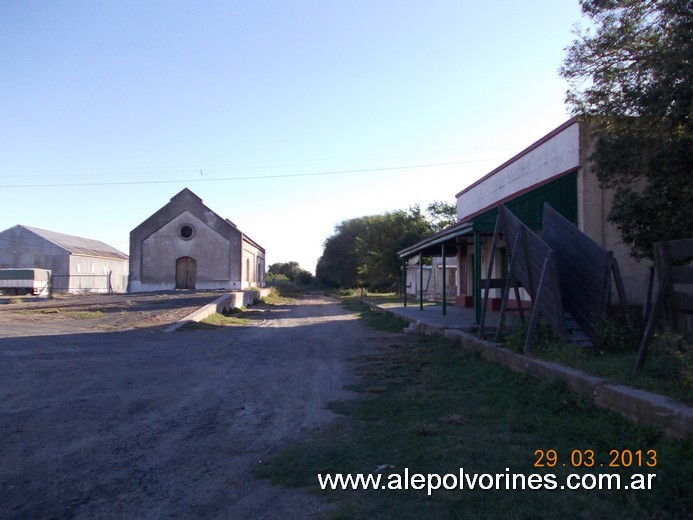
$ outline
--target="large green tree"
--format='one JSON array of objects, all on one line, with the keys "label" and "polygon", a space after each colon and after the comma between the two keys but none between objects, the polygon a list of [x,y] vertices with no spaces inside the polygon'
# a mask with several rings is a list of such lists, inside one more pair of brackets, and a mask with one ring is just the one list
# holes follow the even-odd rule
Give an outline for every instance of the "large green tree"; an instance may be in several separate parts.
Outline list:
[{"label": "large green tree", "polygon": [[356,250],[361,262],[359,266],[359,273],[366,286],[373,290],[390,290],[398,288],[398,284],[401,274],[401,261],[397,255],[398,251],[424,238],[431,233],[432,229],[430,223],[421,212],[418,205],[406,210],[399,210],[374,216],[368,219],[364,235],[357,240]]},{"label": "large green tree", "polygon": [[577,39],[568,47],[561,74],[570,84],[567,100],[573,112],[589,123],[598,139],[591,160],[602,186],[614,190],[615,195],[609,218],[618,228],[635,257],[652,256],[652,242],[693,236],[693,202],[691,194],[692,108],[691,66],[693,59],[693,27],[692,4],[690,0],[581,0],[581,9],[592,27],[576,31]]},{"label": "large green tree", "polygon": [[417,205],[405,210],[399,210],[376,215],[347,220],[335,226],[335,233],[325,241],[323,254],[319,260],[316,269],[316,278],[323,284],[340,287],[351,287],[362,286],[374,290],[391,290],[397,288],[402,264],[396,252],[424,238],[445,224],[454,210],[454,205],[446,205],[440,203],[434,208],[436,212],[430,210],[435,203],[428,207],[428,218]]},{"label": "large green tree", "polygon": [[350,288],[364,285],[359,275],[359,268],[360,262],[357,255],[356,246],[357,239],[365,233],[367,216],[344,221],[336,225],[334,234],[327,238],[324,243],[323,254],[319,259],[316,268],[316,278],[322,284],[335,287]]}]

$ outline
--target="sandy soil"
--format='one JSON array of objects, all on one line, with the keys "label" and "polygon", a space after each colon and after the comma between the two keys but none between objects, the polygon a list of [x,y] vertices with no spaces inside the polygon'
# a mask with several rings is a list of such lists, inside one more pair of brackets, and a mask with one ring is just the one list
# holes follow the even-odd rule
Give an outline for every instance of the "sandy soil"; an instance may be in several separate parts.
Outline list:
[{"label": "sandy soil", "polygon": [[[328,401],[349,397],[343,386],[354,381],[354,358],[389,340],[386,335],[367,329],[333,301],[317,295],[290,305],[268,307],[254,326],[163,333],[161,327],[188,313],[187,302],[168,309],[163,302],[157,311],[136,310],[137,303],[117,303],[115,298],[99,303],[76,299],[59,313],[21,312],[24,308],[0,311],[0,518],[320,518],[326,515],[325,505],[312,495],[267,484],[252,477],[251,468],[269,454],[334,417],[325,407]],[[128,306],[92,320],[68,318],[75,304],[89,310],[95,305]],[[203,303],[219,295],[202,296],[193,306]]]}]

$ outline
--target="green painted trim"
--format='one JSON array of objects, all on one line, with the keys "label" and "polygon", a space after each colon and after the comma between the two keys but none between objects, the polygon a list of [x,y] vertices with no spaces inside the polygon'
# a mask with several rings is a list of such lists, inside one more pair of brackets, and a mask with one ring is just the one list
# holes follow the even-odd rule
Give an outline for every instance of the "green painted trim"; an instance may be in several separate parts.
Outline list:
[{"label": "green painted trim", "polygon": [[[558,179],[508,201],[504,205],[510,210],[526,225],[536,231],[541,229],[543,217],[543,205],[547,202],[557,211],[574,224],[578,224],[577,195],[577,170],[563,176]],[[497,207],[473,218],[474,230],[493,232],[498,211]]]}]

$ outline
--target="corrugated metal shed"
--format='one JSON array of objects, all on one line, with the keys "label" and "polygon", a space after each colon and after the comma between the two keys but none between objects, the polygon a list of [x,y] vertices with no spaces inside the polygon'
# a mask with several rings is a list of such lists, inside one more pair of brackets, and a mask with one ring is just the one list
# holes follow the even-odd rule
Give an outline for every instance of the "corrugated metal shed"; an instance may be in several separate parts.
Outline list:
[{"label": "corrugated metal shed", "polygon": [[64,249],[73,254],[80,255],[128,260],[128,256],[116,249],[100,241],[96,240],[79,237],[28,226],[21,225],[19,226]]}]

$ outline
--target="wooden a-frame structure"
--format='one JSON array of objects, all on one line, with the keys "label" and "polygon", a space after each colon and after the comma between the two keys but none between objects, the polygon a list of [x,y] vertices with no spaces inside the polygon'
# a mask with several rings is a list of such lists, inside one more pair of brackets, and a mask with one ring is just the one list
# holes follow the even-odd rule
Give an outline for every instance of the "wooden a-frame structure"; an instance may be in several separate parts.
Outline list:
[{"label": "wooden a-frame structure", "polygon": [[617,292],[624,317],[629,325],[625,291],[617,262],[612,253],[603,248],[548,204],[544,204],[543,213],[542,238],[556,255],[561,293],[563,298],[563,306],[596,348],[603,343],[599,331],[610,301],[612,279]]},{"label": "wooden a-frame structure", "polygon": [[545,319],[559,338],[565,339],[566,333],[563,309],[555,255],[552,249],[524,224],[505,206],[500,206],[493,237],[484,292],[479,331],[480,335],[484,335],[487,303],[492,286],[498,287],[502,279],[492,279],[494,263],[494,253],[501,234],[510,252],[508,273],[503,283],[503,288],[499,324],[496,334],[496,342],[500,339],[506,312],[508,312],[508,299],[511,288],[514,292],[522,321],[524,322],[524,312],[518,289],[523,288],[528,294],[531,300],[531,311],[523,351],[528,354],[533,342],[540,316]]},{"label": "wooden a-frame structure", "polygon": [[690,290],[690,286],[693,282],[693,266],[690,261],[693,256],[693,238],[658,242],[654,244],[655,268],[658,280],[658,287],[653,306],[649,312],[633,372],[634,376],[641,370],[647,357],[649,345],[653,338],[655,329],[663,312],[675,331],[678,327],[677,314],[682,311],[688,312],[693,311],[693,294]]}]

